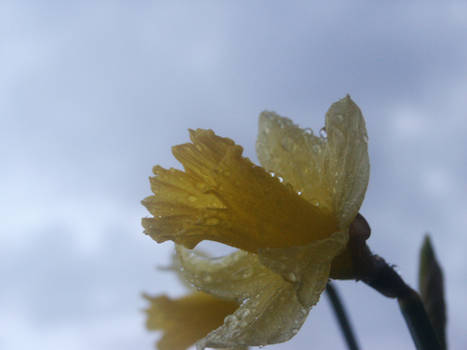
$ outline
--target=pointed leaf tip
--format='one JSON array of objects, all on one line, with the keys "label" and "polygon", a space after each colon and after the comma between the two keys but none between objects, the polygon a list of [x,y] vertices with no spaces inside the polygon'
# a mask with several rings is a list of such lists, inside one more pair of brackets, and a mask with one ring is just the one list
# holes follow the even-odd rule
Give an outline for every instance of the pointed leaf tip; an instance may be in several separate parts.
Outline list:
[{"label": "pointed leaf tip", "polygon": [[424,239],[420,253],[419,272],[419,289],[422,300],[428,315],[443,349],[446,349],[446,338],[445,334],[446,322],[446,309],[444,293],[444,280],[443,273],[434,251],[429,235],[427,234]]}]

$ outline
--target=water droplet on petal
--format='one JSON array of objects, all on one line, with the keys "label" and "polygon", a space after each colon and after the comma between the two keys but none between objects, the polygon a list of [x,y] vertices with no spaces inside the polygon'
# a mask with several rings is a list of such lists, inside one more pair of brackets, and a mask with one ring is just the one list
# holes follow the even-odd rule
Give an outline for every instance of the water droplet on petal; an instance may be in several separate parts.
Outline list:
[{"label": "water droplet on petal", "polygon": [[321,128],[319,133],[321,138],[327,138],[327,132],[325,127],[324,127],[322,128]]},{"label": "water droplet on petal", "polygon": [[237,324],[238,320],[236,316],[234,315],[228,315],[228,316],[224,318],[224,322],[228,325],[231,324],[229,325],[235,326]]},{"label": "water droplet on petal", "polygon": [[297,193],[300,197],[302,195],[302,191],[298,191]]},{"label": "water droplet on petal", "polygon": [[252,271],[250,269],[246,270],[244,273],[243,271],[242,277],[244,278],[248,278],[252,276]]},{"label": "water droplet on petal", "polygon": [[310,128],[305,128],[304,130],[305,134],[309,135],[313,135],[313,130]]},{"label": "water droplet on petal", "polygon": [[297,281],[297,277],[296,277],[295,273],[291,272],[289,273],[288,273],[287,277],[291,282],[295,282]]},{"label": "water droplet on petal", "polygon": [[278,176],[278,179],[280,183],[283,183],[284,180],[283,179],[281,176]]},{"label": "water droplet on petal", "polygon": [[316,199],[313,199],[310,201],[312,205],[318,207],[320,206],[320,202]]},{"label": "water droplet on petal", "polygon": [[275,177],[275,173],[274,172],[270,172],[271,177]]}]

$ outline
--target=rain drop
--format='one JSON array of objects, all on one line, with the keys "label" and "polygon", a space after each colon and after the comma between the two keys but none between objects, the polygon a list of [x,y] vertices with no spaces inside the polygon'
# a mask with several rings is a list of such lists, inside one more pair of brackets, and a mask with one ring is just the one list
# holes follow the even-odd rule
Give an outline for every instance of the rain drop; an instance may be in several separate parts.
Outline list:
[{"label": "rain drop", "polygon": [[243,278],[247,278],[251,277],[252,273],[252,271],[250,270],[246,270],[242,275]]},{"label": "rain drop", "polygon": [[322,128],[321,128],[319,133],[321,138],[327,138],[327,132],[325,127],[324,127]]},{"label": "rain drop", "polygon": [[242,316],[243,318],[248,316],[250,314],[250,310],[246,309],[245,309],[242,314]]},{"label": "rain drop", "polygon": [[227,315],[229,316],[225,317],[224,321],[226,324],[230,324],[235,325],[238,321],[237,317],[234,315]]},{"label": "rain drop", "polygon": [[292,282],[296,282],[297,281],[297,277],[296,277],[295,273],[291,272],[287,274],[288,279]]}]

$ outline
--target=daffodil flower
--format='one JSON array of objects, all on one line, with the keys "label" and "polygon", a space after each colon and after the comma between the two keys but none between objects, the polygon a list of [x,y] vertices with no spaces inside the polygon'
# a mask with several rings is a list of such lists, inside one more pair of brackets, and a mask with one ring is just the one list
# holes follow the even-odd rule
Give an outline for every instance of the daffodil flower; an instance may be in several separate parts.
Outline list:
[{"label": "daffodil flower", "polygon": [[[190,130],[191,143],[173,147],[173,154],[183,165],[184,171],[157,166],[153,169],[155,176],[150,179],[154,195],[142,201],[153,217],[142,219],[145,232],[158,242],[175,241],[182,277],[196,288],[225,303],[234,302],[239,306],[224,319],[222,323],[196,339],[199,350],[206,347],[227,348],[272,344],[286,341],[295,335],[305,320],[311,307],[316,304],[328,281],[333,260],[347,245],[350,225],[357,215],[366,191],[369,175],[369,164],[365,123],[360,108],[347,96],[331,106],[326,115],[325,126],[319,135],[314,135],[311,129],[301,129],[290,120],[271,112],[264,112],[260,115],[259,132],[256,148],[261,168],[242,156],[242,148],[231,140],[217,136],[210,130]],[[211,259],[192,249],[202,240],[212,240],[237,248],[236,252],[221,258]],[[164,316],[167,312],[156,303],[151,310]],[[156,328],[166,330],[168,326],[161,321]]]},{"label": "daffodil flower", "polygon": [[178,299],[172,299],[164,295],[160,296],[152,297],[145,295],[145,298],[152,304],[147,311],[147,318],[146,325],[149,330],[155,330],[164,329],[164,334],[158,342],[159,349],[164,350],[183,350],[188,348],[197,340],[202,338],[213,329],[222,325],[225,317],[234,312],[238,305],[236,302],[216,298],[208,294],[201,292],[195,292]]}]

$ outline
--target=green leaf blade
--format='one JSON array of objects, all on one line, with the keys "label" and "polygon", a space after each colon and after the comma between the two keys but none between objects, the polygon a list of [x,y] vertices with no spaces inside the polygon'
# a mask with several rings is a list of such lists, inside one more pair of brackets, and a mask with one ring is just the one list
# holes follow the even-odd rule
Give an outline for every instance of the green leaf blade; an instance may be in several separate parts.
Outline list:
[{"label": "green leaf blade", "polygon": [[419,289],[422,300],[430,320],[441,345],[442,349],[447,349],[446,340],[446,323],[447,319],[446,314],[446,307],[444,293],[444,276],[440,265],[437,259],[429,236],[426,235],[420,251],[419,272]]}]

